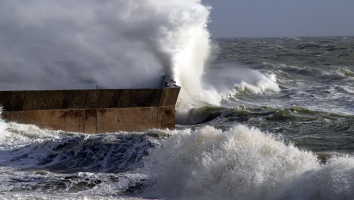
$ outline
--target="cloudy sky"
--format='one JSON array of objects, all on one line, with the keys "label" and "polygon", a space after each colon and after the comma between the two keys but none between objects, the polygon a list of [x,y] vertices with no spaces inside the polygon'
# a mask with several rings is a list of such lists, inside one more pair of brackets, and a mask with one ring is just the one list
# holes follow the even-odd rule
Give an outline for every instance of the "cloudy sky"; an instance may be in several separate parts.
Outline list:
[{"label": "cloudy sky", "polygon": [[211,22],[208,26],[213,37],[266,37],[311,36],[354,36],[354,0],[340,0],[336,1],[332,0],[261,0],[202,0],[203,4],[207,4],[212,6],[211,17]]}]

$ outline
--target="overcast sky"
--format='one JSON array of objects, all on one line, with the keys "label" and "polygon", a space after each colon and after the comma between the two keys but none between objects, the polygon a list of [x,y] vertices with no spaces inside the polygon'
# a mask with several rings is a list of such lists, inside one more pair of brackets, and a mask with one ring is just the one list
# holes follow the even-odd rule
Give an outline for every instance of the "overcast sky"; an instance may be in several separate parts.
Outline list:
[{"label": "overcast sky", "polygon": [[212,9],[210,18],[212,22],[207,25],[213,37],[279,37],[302,36],[354,36],[354,0],[264,0],[202,0],[203,4],[211,5]]}]

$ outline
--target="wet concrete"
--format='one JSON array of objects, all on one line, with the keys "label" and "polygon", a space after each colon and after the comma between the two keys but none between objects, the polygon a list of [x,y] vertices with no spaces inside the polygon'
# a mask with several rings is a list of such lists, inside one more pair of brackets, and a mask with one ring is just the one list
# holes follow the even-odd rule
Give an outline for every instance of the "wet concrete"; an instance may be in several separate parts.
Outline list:
[{"label": "wet concrete", "polygon": [[38,125],[39,127],[73,132],[94,133],[125,131],[144,131],[152,128],[171,129],[175,128],[175,106],[180,88],[178,87],[168,87],[159,89],[108,89],[86,90],[59,90],[27,91],[0,91],[0,103],[3,108],[3,118],[10,121],[21,123]]}]

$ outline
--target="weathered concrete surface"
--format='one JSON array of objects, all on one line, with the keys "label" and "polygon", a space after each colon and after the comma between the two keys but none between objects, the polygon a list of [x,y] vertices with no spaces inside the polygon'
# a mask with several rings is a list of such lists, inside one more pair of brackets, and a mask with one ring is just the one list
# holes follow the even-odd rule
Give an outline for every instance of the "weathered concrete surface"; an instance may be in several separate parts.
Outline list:
[{"label": "weathered concrete surface", "polygon": [[96,90],[67,90],[45,91],[0,91],[0,103],[3,107],[3,117],[8,120],[28,124],[34,124],[40,127],[52,129],[76,132],[91,133],[113,132],[120,131],[142,131],[153,128],[166,128],[173,129],[175,126],[175,106],[180,88],[178,87],[171,87],[159,89],[118,89]]}]

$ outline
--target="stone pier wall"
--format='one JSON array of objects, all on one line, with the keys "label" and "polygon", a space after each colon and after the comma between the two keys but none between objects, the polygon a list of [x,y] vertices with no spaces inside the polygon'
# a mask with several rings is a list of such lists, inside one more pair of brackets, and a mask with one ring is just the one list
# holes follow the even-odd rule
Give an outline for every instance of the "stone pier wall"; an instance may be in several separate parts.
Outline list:
[{"label": "stone pier wall", "polygon": [[0,103],[3,108],[3,118],[10,121],[21,123],[38,125],[39,127],[67,131],[89,133],[95,133],[125,131],[142,131],[154,128],[158,128],[162,129],[166,128],[173,129],[175,126],[175,106],[180,88],[178,86],[158,89],[109,89],[87,90],[65,90],[31,91],[0,91]]}]

